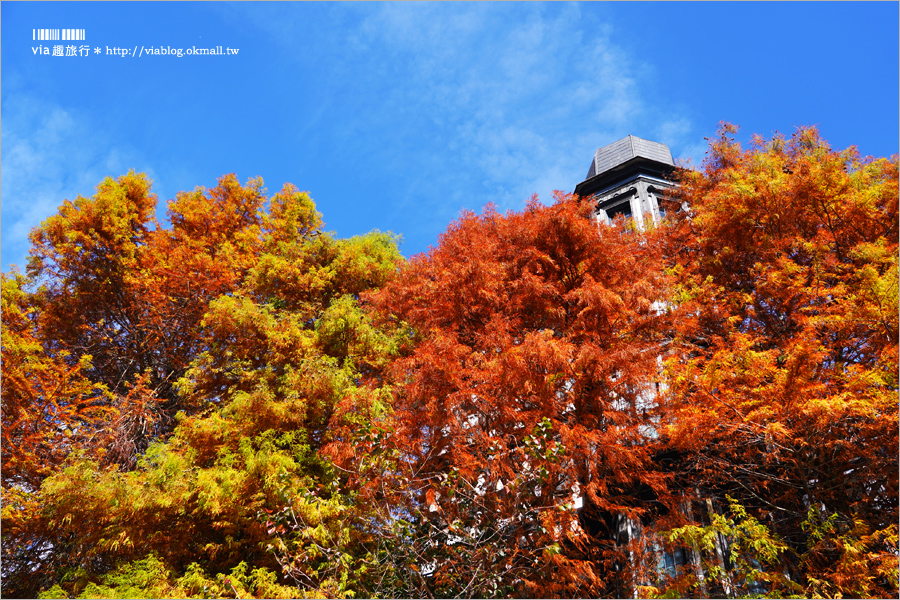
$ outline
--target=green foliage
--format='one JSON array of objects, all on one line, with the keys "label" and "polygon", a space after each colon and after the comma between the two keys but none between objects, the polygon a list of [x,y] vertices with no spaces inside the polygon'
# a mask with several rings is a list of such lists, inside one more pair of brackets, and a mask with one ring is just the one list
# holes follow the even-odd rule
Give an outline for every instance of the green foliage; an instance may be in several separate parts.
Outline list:
[{"label": "green foliage", "polygon": [[[662,532],[661,537],[671,544],[699,551],[704,581],[698,581],[691,573],[674,580],[664,579],[643,589],[644,593],[659,598],[706,594],[706,590],[719,589],[729,597],[803,598],[882,597],[898,584],[897,554],[889,549],[898,547],[897,526],[893,525],[872,534],[865,522],[859,519],[847,524],[837,512],[822,519],[819,509],[811,506],[802,527],[807,536],[807,546],[800,556],[766,526],[754,518],[735,500],[729,496],[729,514],[710,513],[708,525],[687,525]],[[793,581],[787,576],[790,560],[798,560],[806,575],[803,582]]]},{"label": "green foliage", "polygon": [[[722,590],[729,597],[793,597],[803,589],[784,575],[782,556],[791,549],[771,532],[769,528],[747,513],[746,509],[728,495],[728,514],[710,512],[708,525],[686,525],[661,533],[661,537],[670,544],[682,546],[700,553],[704,587]],[[670,597],[671,593],[681,594],[687,591],[693,595],[699,593],[701,584],[690,573],[684,581],[663,581],[655,591],[647,589],[656,597]]]},{"label": "green foliage", "polygon": [[89,583],[78,597],[83,598],[159,598],[172,597],[172,591],[167,583],[171,575],[160,560],[153,556],[149,557],[123,565],[105,576],[100,584]]},{"label": "green foliage", "polygon": [[[77,597],[85,599],[96,598],[236,598],[296,598],[298,590],[294,587],[277,584],[277,574],[263,567],[248,571],[248,565],[244,562],[239,563],[227,574],[219,574],[213,577],[206,574],[197,563],[189,564],[183,577],[173,578],[173,574],[157,556],[151,555],[122,565],[102,577],[99,583],[88,583]],[[58,584],[37,596],[42,599],[69,598],[65,590]]]}]

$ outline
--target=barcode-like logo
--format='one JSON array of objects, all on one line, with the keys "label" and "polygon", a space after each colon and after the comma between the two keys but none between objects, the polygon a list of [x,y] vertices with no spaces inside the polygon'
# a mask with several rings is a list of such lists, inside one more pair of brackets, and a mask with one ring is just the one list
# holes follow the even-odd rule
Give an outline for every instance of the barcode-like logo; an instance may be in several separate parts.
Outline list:
[{"label": "barcode-like logo", "polygon": [[85,40],[85,29],[33,29],[33,40],[48,41],[66,41]]}]

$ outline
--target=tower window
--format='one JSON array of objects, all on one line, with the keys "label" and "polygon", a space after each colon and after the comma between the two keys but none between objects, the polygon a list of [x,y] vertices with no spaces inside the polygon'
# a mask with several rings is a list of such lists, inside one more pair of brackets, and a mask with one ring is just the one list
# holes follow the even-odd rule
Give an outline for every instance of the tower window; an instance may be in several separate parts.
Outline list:
[{"label": "tower window", "polygon": [[605,210],[609,219],[612,220],[621,215],[622,216],[627,219],[632,217],[632,210],[630,202],[625,202]]}]

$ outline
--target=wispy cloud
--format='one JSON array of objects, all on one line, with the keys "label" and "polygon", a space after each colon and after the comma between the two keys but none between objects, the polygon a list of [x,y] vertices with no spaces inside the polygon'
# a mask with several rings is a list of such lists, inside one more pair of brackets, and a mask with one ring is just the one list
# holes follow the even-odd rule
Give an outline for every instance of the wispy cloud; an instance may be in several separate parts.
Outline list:
[{"label": "wispy cloud", "polygon": [[466,173],[471,177],[471,189],[483,192],[481,203],[490,199],[502,208],[518,208],[535,191],[546,200],[554,188],[570,189],[582,178],[596,146],[628,133],[642,111],[641,93],[634,76],[638,69],[610,40],[609,29],[594,18],[585,18],[580,6],[505,5],[481,4],[463,12],[455,5],[434,4],[416,5],[386,4],[365,18],[356,33],[362,47],[388,53],[403,69],[408,81],[393,92],[395,102],[423,106],[434,115],[435,130],[447,140],[446,151],[454,156],[447,161],[459,165],[458,174],[446,174],[448,183]]},{"label": "wispy cloud", "polygon": [[214,7],[237,27],[253,30],[251,37],[265,41],[267,50],[275,53],[295,82],[298,105],[284,125],[298,148],[315,148],[314,162],[345,166],[346,181],[330,185],[331,196],[324,200],[312,189],[331,223],[343,197],[370,197],[378,203],[377,226],[401,232],[420,249],[424,240],[433,241],[462,208],[478,210],[489,201],[502,209],[519,209],[534,192],[548,202],[554,189],[569,191],[584,177],[596,148],[632,133],[646,137],[661,136],[676,153],[692,136],[689,115],[673,107],[657,107],[654,68],[629,55],[617,41],[635,32],[615,30],[611,7],[599,4],[457,3],[226,3]]},{"label": "wispy cloud", "polygon": [[75,199],[79,194],[89,195],[105,176],[119,176],[137,164],[134,152],[128,148],[114,145],[96,130],[98,125],[85,116],[24,93],[11,93],[3,99],[2,162],[0,169],[0,187],[2,193],[2,262],[4,271],[14,264],[24,270],[29,243],[28,235],[32,228],[56,211],[65,199]]},{"label": "wispy cloud", "polygon": [[[672,115],[664,121],[647,113],[640,77],[648,68],[635,62],[613,43],[616,33],[603,21],[601,12],[586,14],[582,5],[388,3],[343,6],[328,17],[342,24],[345,43],[338,54],[315,57],[326,61],[334,77],[354,85],[342,89],[350,118],[334,128],[334,134],[356,145],[355,151],[379,162],[382,168],[405,173],[406,188],[395,201],[396,211],[418,210],[424,220],[448,221],[463,206],[477,208],[489,200],[504,208],[518,208],[535,191],[546,201],[555,188],[571,189],[583,177],[596,147],[630,133],[657,132],[671,139],[688,134],[691,128],[686,118]],[[302,5],[272,8],[263,19],[255,10],[257,25],[281,39],[286,48],[296,47],[300,21],[307,27],[308,46],[316,46],[318,33]],[[423,193],[437,187],[441,194]]]}]

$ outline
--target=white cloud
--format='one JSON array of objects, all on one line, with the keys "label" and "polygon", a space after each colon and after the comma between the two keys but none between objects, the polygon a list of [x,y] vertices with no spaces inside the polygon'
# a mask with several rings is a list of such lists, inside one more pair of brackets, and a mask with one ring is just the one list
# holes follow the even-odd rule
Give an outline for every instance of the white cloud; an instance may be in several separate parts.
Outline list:
[{"label": "white cloud", "polygon": [[654,131],[655,140],[665,143],[670,147],[677,162],[681,161],[687,166],[695,168],[699,167],[703,160],[708,147],[705,141],[696,137],[693,125],[690,120],[684,117],[674,116],[659,124]]},{"label": "white cloud", "polygon": [[427,106],[440,118],[438,127],[450,127],[450,149],[467,171],[480,173],[479,182],[486,191],[500,195],[488,198],[503,208],[518,208],[534,191],[547,201],[553,188],[573,188],[587,170],[587,164],[597,146],[627,134],[643,106],[631,61],[610,41],[607,28],[600,24],[588,31],[579,5],[548,9],[542,6],[475,5],[471,10],[460,10],[458,5],[412,5],[386,4],[367,16],[357,32],[365,49],[387,48],[412,80],[395,92],[403,101]]},{"label": "white cloud", "polygon": [[133,150],[112,145],[98,130],[97,125],[82,115],[26,94],[13,93],[4,98],[2,138],[3,155],[0,170],[0,189],[2,193],[2,263],[4,272],[13,264],[24,270],[29,243],[28,236],[32,228],[54,213],[65,199],[73,200],[79,195],[90,195],[105,176],[119,176],[136,164]]},{"label": "white cloud", "polygon": [[[441,231],[463,206],[477,210],[490,200],[501,209],[519,209],[534,192],[549,203],[553,189],[571,190],[584,178],[595,149],[631,133],[647,137],[662,133],[675,152],[680,140],[690,138],[691,123],[682,114],[654,114],[653,66],[639,64],[614,42],[618,33],[603,19],[604,5],[475,3],[362,3],[312,10],[298,3],[256,9],[256,5],[228,5],[228,10],[247,11],[248,20],[281,44],[285,53],[308,66],[312,60],[327,65],[335,105],[342,106],[340,120],[329,114],[329,134],[340,141],[350,160],[363,155],[400,188],[385,209],[398,215],[416,214],[415,224],[404,218],[405,233]],[[324,30],[322,20],[340,24],[341,44],[334,51],[334,30]],[[304,32],[306,52],[295,52],[299,32]]]}]

